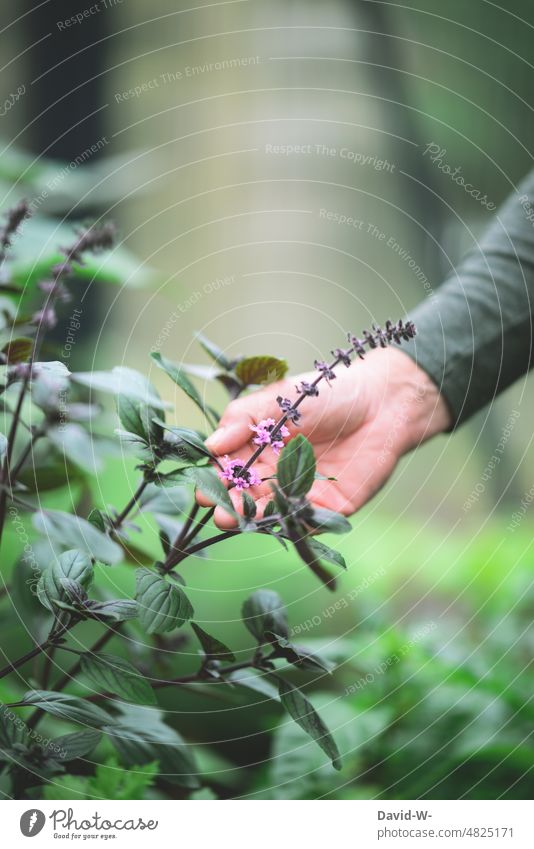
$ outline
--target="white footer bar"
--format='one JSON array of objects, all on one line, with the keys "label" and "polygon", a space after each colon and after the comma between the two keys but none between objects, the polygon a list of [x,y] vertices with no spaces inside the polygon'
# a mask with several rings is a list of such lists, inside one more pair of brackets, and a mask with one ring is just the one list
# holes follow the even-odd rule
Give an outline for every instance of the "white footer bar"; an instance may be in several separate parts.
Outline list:
[{"label": "white footer bar", "polygon": [[221,842],[235,849],[271,849],[275,846],[289,847],[297,845],[326,848],[340,843],[348,849],[368,849],[372,847],[408,847],[412,849],[438,847],[534,849],[533,806],[529,801],[399,801],[386,802],[364,801],[190,801],[38,801],[33,808],[29,802],[5,801],[0,809],[3,845],[11,847],[28,846],[30,838],[35,838],[35,848],[69,844],[162,847],[187,845],[216,846]]}]

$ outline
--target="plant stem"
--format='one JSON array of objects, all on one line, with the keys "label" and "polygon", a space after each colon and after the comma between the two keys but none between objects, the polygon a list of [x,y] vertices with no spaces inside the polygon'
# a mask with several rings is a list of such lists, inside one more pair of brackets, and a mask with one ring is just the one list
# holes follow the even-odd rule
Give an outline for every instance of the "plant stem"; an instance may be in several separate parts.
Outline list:
[{"label": "plant stem", "polygon": [[136,506],[139,499],[147,486],[150,482],[150,478],[145,475],[132,496],[122,511],[118,515],[112,523],[114,529],[118,529],[122,524],[132,509]]},{"label": "plant stem", "polygon": [[[188,676],[179,677],[175,679],[156,681],[151,686],[155,689],[159,689],[168,686],[197,683],[202,684],[211,683],[217,683],[217,681],[199,677],[198,673]],[[232,664],[227,666],[222,670],[226,675],[236,671],[254,666],[254,658],[249,659],[249,660]]]},{"label": "plant stem", "polygon": [[[179,557],[183,552],[185,547],[188,543],[187,535],[200,509],[200,505],[194,503],[187,519],[180,533],[172,545],[166,559],[163,567],[165,573],[173,569],[175,557]],[[197,534],[201,526],[200,521],[195,528]]]},{"label": "plant stem", "polygon": [[184,541],[184,546],[189,545],[202,529],[211,519],[215,511],[215,507],[211,507],[199,520],[193,528],[188,536]]},{"label": "plant stem", "polygon": [[[42,677],[42,689],[47,690],[52,669],[53,659],[55,651],[58,647],[57,643],[53,642],[51,646],[45,651],[46,658],[43,666]],[[64,633],[69,621],[68,614],[65,621],[65,614],[61,613],[57,619],[57,625],[54,631],[54,634]]]},{"label": "plant stem", "polygon": [[0,679],[5,677],[12,672],[15,671],[37,655],[46,650],[51,641],[47,640],[45,642],[38,645],[33,649],[15,661],[10,663],[1,670],[0,671]]},{"label": "plant stem", "polygon": [[180,533],[177,538],[173,544],[172,549],[180,549],[190,530],[200,509],[200,505],[195,502],[185,523]]},{"label": "plant stem", "polygon": [[[182,555],[190,543],[207,523],[213,515],[215,508],[210,508],[199,520],[196,524],[193,524],[196,517],[200,509],[200,505],[194,503],[189,515],[179,535],[171,547],[164,564],[165,573],[169,571],[176,565],[173,561],[175,555]],[[185,558],[180,557],[180,561]]]},{"label": "plant stem", "polygon": [[37,506],[25,500],[20,498],[18,495],[16,496],[11,492],[7,486],[0,484],[0,489],[6,493],[7,498],[15,504],[19,505],[24,508],[30,512],[35,512],[38,508]]},{"label": "plant stem", "polygon": [[[78,673],[81,667],[81,660],[78,660],[76,664],[54,685],[54,692],[59,692],[63,690]],[[90,653],[96,653],[113,637],[119,628],[121,623],[113,628],[109,628],[93,645],[88,651]],[[39,707],[32,715],[27,722],[27,726],[31,729],[35,728],[44,713]]]},{"label": "plant stem", "polygon": [[[201,677],[198,672],[192,675],[179,677],[174,679],[162,680],[154,681],[151,685],[153,689],[159,689],[170,686],[185,686],[193,684],[203,685],[207,684],[214,685],[212,684],[228,683],[222,679],[222,681],[212,680]],[[249,660],[232,664],[225,667],[223,671],[225,675],[242,669],[253,668],[256,662],[254,657]],[[85,701],[95,702],[101,699],[112,699],[116,698],[115,694],[103,692],[101,693],[95,693],[85,698]]]},{"label": "plant stem", "polygon": [[[176,543],[164,564],[164,572],[167,573],[176,566],[188,557],[212,545],[242,533],[239,528],[235,528],[216,534],[189,547],[190,540],[195,536],[191,536],[186,540],[183,549],[178,552]],[[258,533],[264,533],[267,528],[276,524],[282,519],[278,514],[274,514],[257,522]]]},{"label": "plant stem", "polygon": [[[99,230],[90,229],[79,234],[73,243],[67,248],[62,250],[64,259],[52,269],[51,287],[44,301],[43,311],[54,311],[63,277],[68,275],[72,269],[71,262],[81,262],[81,256],[84,251],[91,250],[104,246],[109,246],[111,239],[111,232],[104,227]],[[11,459],[22,409],[27,390],[32,376],[32,370],[40,351],[47,328],[47,323],[42,317],[37,326],[34,340],[14,412],[8,437],[5,455],[0,474],[0,484],[5,485],[8,481],[12,489],[16,477],[10,469]],[[2,540],[5,523],[6,513],[7,494],[4,488],[0,493],[0,546]],[[4,232],[3,242],[5,250],[9,246],[9,226]],[[4,242],[6,233],[8,234],[8,242]]]},{"label": "plant stem", "polygon": [[[112,628],[110,627],[87,651],[87,653],[92,654],[96,653],[108,643],[120,628],[121,623],[119,623]],[[61,691],[77,674],[80,670],[81,666],[81,660],[78,660],[76,664],[54,685],[54,691]]]},{"label": "plant stem", "polygon": [[32,452],[36,442],[40,438],[44,435],[44,431],[40,429],[36,429],[32,434],[26,446],[17,462],[10,471],[10,479],[14,481],[20,473],[27,459]]},{"label": "plant stem", "polygon": [[27,662],[46,650],[50,646],[54,644],[57,639],[73,627],[80,620],[71,620],[70,623],[63,625],[60,629],[52,631],[46,640],[38,645],[21,657],[5,666],[0,672],[0,679],[5,677],[22,666]]},{"label": "plant stem", "polygon": [[235,529],[219,533],[205,540],[203,540],[189,548],[179,551],[174,550],[174,556],[166,561],[164,565],[164,572],[167,573],[184,560],[199,551],[214,544],[222,541],[240,533],[239,529]]},{"label": "plant stem", "polygon": [[[12,419],[8,437],[6,451],[0,474],[0,483],[5,485],[11,476],[9,472],[10,463],[18,425],[26,392],[30,378],[31,364],[23,380]],[[1,544],[5,523],[7,499],[7,493],[4,488],[0,493],[0,546]],[[10,485],[13,486],[14,480],[10,478]],[[33,362],[33,354],[30,362]]]}]

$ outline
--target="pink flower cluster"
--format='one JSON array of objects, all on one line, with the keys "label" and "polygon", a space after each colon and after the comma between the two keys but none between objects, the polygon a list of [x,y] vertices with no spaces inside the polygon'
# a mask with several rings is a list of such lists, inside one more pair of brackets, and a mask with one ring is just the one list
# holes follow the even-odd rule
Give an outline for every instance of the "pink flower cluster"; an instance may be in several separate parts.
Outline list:
[{"label": "pink flower cluster", "polygon": [[283,439],[289,437],[290,433],[287,427],[283,425],[272,439],[271,433],[276,423],[273,418],[268,418],[261,421],[256,425],[250,425],[250,429],[257,434],[253,440],[253,443],[259,446],[270,445],[277,455],[284,446]]},{"label": "pink flower cluster", "polygon": [[223,463],[223,470],[220,474],[221,478],[226,479],[229,483],[233,483],[238,492],[261,483],[261,479],[253,468],[247,469],[244,468],[246,464],[243,460],[238,458],[234,459],[230,459],[226,456]]}]

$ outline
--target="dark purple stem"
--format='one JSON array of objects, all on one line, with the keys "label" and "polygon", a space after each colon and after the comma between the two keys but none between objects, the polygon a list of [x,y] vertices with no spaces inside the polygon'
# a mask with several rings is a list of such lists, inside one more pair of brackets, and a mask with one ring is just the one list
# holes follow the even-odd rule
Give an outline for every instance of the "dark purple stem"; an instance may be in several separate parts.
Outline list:
[{"label": "dark purple stem", "polygon": [[[363,360],[366,345],[370,348],[385,347],[392,342],[407,341],[415,336],[415,326],[409,321],[404,325],[400,319],[395,325],[388,321],[384,331],[379,327],[373,326],[374,333],[363,331],[364,339],[359,339],[349,333],[349,340],[352,344],[348,350],[334,352],[336,357],[330,364],[326,364],[320,369],[320,373],[310,385],[310,389],[315,389],[323,379],[329,380],[328,375],[342,362],[347,366],[351,365],[351,356],[356,355]],[[278,434],[287,421],[293,418],[292,413],[298,410],[305,398],[313,394],[308,389],[301,392],[295,401],[276,423],[270,433],[271,439]],[[248,471],[268,445],[264,444],[259,446],[253,453],[244,466],[242,471]]]}]

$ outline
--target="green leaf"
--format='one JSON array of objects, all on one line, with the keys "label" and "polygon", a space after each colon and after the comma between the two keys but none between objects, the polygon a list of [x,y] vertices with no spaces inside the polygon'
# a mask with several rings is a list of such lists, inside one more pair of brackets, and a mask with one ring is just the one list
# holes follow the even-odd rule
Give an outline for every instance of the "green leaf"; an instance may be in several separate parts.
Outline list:
[{"label": "green leaf", "polygon": [[316,670],[318,669],[329,674],[332,672],[333,665],[305,648],[294,644],[274,633],[267,632],[266,636],[271,643],[276,657],[284,658],[287,662],[300,668]]},{"label": "green leaf", "polygon": [[71,375],[71,379],[94,390],[102,391],[116,395],[124,395],[143,403],[158,410],[164,410],[168,405],[162,401],[156,389],[144,375],[130,368],[117,366],[110,371],[77,372]]},{"label": "green leaf", "polygon": [[233,400],[237,398],[245,388],[242,383],[230,375],[223,373],[216,375],[215,379],[224,386],[231,400]]},{"label": "green leaf", "polygon": [[[46,456],[41,453],[39,445],[37,443],[34,461],[24,467],[18,477],[18,481],[24,485],[27,493],[42,493],[66,487],[67,481],[72,490],[74,485],[84,480],[85,474],[80,468],[67,460],[58,458],[55,452],[47,451]],[[44,440],[41,444],[41,450],[44,446]]]},{"label": "green leaf", "polygon": [[283,637],[288,637],[288,630],[287,613],[279,594],[270,590],[262,589],[253,593],[244,603],[242,607],[242,616],[244,624],[252,635],[260,642],[265,642],[265,632],[273,632]]},{"label": "green leaf", "polygon": [[133,433],[145,440],[150,444],[159,443],[162,437],[162,430],[160,425],[156,423],[157,409],[148,405],[136,398],[131,398],[124,394],[119,394],[116,399],[117,410],[121,423],[126,431]]},{"label": "green leaf", "polygon": [[80,776],[71,774],[59,777],[54,776],[54,780],[43,787],[43,798],[51,800],[58,800],[73,801],[81,799],[93,802],[97,800],[137,800],[151,797],[150,792],[158,772],[158,762],[143,764],[142,770],[128,770],[120,766],[115,756],[106,758],[106,762],[96,765],[94,775]]},{"label": "green leaf", "polygon": [[86,520],[78,516],[55,510],[42,510],[33,515],[33,524],[37,531],[46,536],[54,543],[58,543],[63,548],[76,548],[87,553],[96,560],[110,564],[118,563],[122,558],[122,552],[121,548],[93,525]]},{"label": "green leaf", "polygon": [[122,445],[135,456],[146,463],[154,463],[154,454],[148,442],[142,437],[134,433],[117,428],[114,432],[119,439]]},{"label": "green leaf", "polygon": [[118,752],[122,762],[127,767],[144,765],[155,761],[159,762],[159,774],[166,781],[191,789],[197,789],[200,785],[197,768],[190,748],[176,731],[162,722],[160,711],[150,708],[128,705],[128,713],[124,719],[107,728],[103,729]]},{"label": "green leaf", "polygon": [[4,434],[0,433],[0,463],[3,463],[4,457],[7,450],[8,443],[8,439],[7,438]]},{"label": "green leaf", "polygon": [[152,797],[154,784],[159,771],[159,765],[157,761],[144,764],[141,770],[137,769],[127,770],[120,766],[117,758],[108,758],[105,764],[98,764],[95,769],[95,775],[90,779],[88,799],[95,799],[138,800]]},{"label": "green leaf", "polygon": [[351,532],[352,528],[349,521],[342,515],[336,512],[323,508],[314,508],[311,516],[306,518],[307,524],[321,532],[326,532],[339,534]]},{"label": "green leaf", "polygon": [[315,742],[294,722],[288,722],[284,716],[272,735],[270,758],[263,785],[270,789],[268,798],[282,800],[298,800],[328,798],[338,799],[359,797],[366,798],[374,794],[371,785],[364,780],[358,791],[354,785],[347,787],[348,778],[362,774],[362,752],[366,750],[371,740],[376,745],[384,728],[382,723],[368,722],[366,718],[375,718],[382,713],[381,708],[376,706],[358,713],[348,704],[346,699],[332,699],[332,692],[313,694],[314,706],[329,727],[335,728],[335,738],[343,763],[343,771],[334,773],[331,765]]},{"label": "green leaf", "polygon": [[36,363],[32,369],[31,398],[34,403],[48,413],[53,411],[57,414],[69,389],[70,379],[70,371],[64,363],[57,361]]},{"label": "green leaf", "polygon": [[229,360],[225,355],[221,348],[220,348],[208,339],[203,333],[196,332],[195,337],[201,346],[212,359],[226,371],[231,371],[234,365],[234,362]]},{"label": "green leaf", "polygon": [[81,609],[88,601],[88,595],[82,584],[69,578],[63,578],[61,582],[68,602],[64,604],[61,600],[55,602],[59,606],[68,609]]},{"label": "green leaf", "polygon": [[166,456],[175,457],[185,463],[190,464],[206,458],[212,458],[212,455],[204,444],[203,438],[197,431],[186,428],[166,425],[161,419],[155,417],[154,422],[165,430],[168,435],[164,443],[164,447],[166,450]]},{"label": "green leaf", "polygon": [[247,492],[243,491],[242,494],[243,512],[245,521],[250,521],[254,519],[256,515],[257,511],[256,504],[254,500]]},{"label": "green leaf", "polygon": [[11,776],[8,771],[9,767],[5,767],[3,771],[0,774],[0,798],[9,799],[13,799],[13,780]]},{"label": "green leaf", "polygon": [[112,724],[112,717],[101,708],[81,698],[51,691],[41,690],[30,690],[24,696],[22,700],[23,705],[33,706],[60,718],[99,728],[103,725]]},{"label": "green leaf", "polygon": [[163,486],[175,486],[181,483],[192,483],[208,498],[215,504],[222,507],[232,515],[236,515],[234,507],[226,488],[213,468],[205,466],[200,468],[195,466],[176,470],[167,474],[158,476],[155,482]]},{"label": "green leaf", "polygon": [[27,361],[28,360],[33,349],[33,340],[26,337],[20,337],[11,340],[3,346],[1,352],[5,358],[3,361],[10,365]]},{"label": "green leaf", "polygon": [[338,748],[329,730],[311,704],[301,691],[283,679],[279,679],[279,691],[281,702],[292,718],[323,750],[331,760],[333,767],[337,770],[341,769],[341,762]]},{"label": "green leaf", "polygon": [[206,657],[230,662],[235,661],[235,657],[232,651],[226,645],[216,638],[210,635],[194,622],[190,623],[205,653]]},{"label": "green leaf", "polygon": [[175,384],[179,386],[206,416],[206,407],[198,391],[186,375],[182,367],[172,362],[158,352],[152,352],[151,357],[158,367],[164,371],[171,379]]},{"label": "green leaf", "polygon": [[254,385],[258,384],[267,385],[283,378],[288,370],[288,363],[284,360],[268,355],[263,356],[255,356],[243,359],[238,362],[235,368],[235,373],[241,382],[246,386]]},{"label": "green leaf", "polygon": [[94,749],[99,742],[102,736],[100,732],[93,730],[83,730],[85,731],[76,732],[62,736],[51,741],[46,749],[50,756],[62,762],[73,760],[84,756]]},{"label": "green leaf", "polygon": [[277,474],[278,484],[287,497],[297,497],[305,495],[311,488],[315,479],[316,465],[312,446],[304,436],[298,434],[281,451],[277,466]]},{"label": "green leaf", "polygon": [[91,512],[88,517],[88,522],[93,525],[102,532],[105,532],[107,527],[107,514],[103,511],[95,507]]},{"label": "green leaf", "polygon": [[2,705],[0,716],[0,757],[5,754],[6,750],[10,750],[14,744],[27,745],[31,743],[30,731],[24,724],[14,721],[6,716],[8,709]]},{"label": "green leaf", "polygon": [[309,538],[305,529],[301,526],[297,525],[294,521],[287,519],[285,523],[285,527],[289,538],[293,544],[299,556],[314,573],[329,591],[334,591],[336,587],[336,583],[335,579],[326,568],[322,565],[318,556],[309,546]]},{"label": "green leaf", "polygon": [[184,513],[190,502],[190,493],[185,483],[182,486],[170,487],[164,489],[151,482],[145,489],[138,501],[138,505],[142,513],[148,512],[173,516],[180,515]]},{"label": "green leaf", "polygon": [[225,374],[213,365],[206,365],[182,363],[181,368],[186,374],[206,380],[215,380],[220,374]]},{"label": "green leaf", "polygon": [[81,672],[86,675],[99,691],[110,692],[126,700],[139,704],[156,704],[155,694],[151,686],[127,660],[117,656],[106,654],[88,654],[81,655]]},{"label": "green leaf", "polygon": [[[16,283],[28,290],[35,284],[50,277],[53,266],[65,259],[56,246],[71,244],[76,236],[74,223],[63,224],[57,219],[50,216],[36,215],[26,221],[16,243],[16,250],[6,261],[10,282]],[[58,161],[50,162],[48,168],[41,173],[39,181],[33,184],[29,192],[34,197],[47,197],[47,204],[59,204],[56,208],[61,212],[61,216],[97,185],[105,192],[113,180],[120,179],[120,174],[114,174],[95,169],[96,163],[85,163],[83,168],[71,169],[67,180],[61,180],[58,188],[57,179],[61,172]],[[85,252],[83,265],[73,263],[72,277],[89,281],[93,286],[96,281],[137,287],[146,285],[153,277],[154,273],[122,246],[115,246],[96,255]],[[125,192],[124,183],[119,193],[122,198]],[[65,195],[72,198],[64,207]],[[122,168],[115,167],[111,169],[122,173]],[[112,161],[105,157],[109,167]]]},{"label": "green leaf", "polygon": [[212,801],[220,799],[210,787],[205,787],[201,789],[193,792],[190,796],[188,801]]},{"label": "green leaf", "polygon": [[281,701],[277,689],[273,686],[264,673],[251,669],[240,669],[230,673],[225,679],[234,684],[244,687],[276,701]]},{"label": "green leaf", "polygon": [[276,504],[274,500],[270,500],[267,504],[264,510],[263,516],[265,518],[269,517],[273,515],[277,512]]},{"label": "green leaf", "polygon": [[95,446],[91,437],[83,427],[75,423],[65,423],[57,427],[52,427],[47,430],[46,436],[63,457],[67,458],[82,470],[94,475],[102,469],[102,463],[95,451]]},{"label": "green leaf", "polygon": [[148,634],[163,633],[180,627],[195,614],[186,595],[180,587],[169,582],[148,569],[142,568],[136,571],[136,600],[138,605],[140,622]]},{"label": "green leaf", "polygon": [[43,606],[52,611],[56,601],[68,601],[70,597],[64,583],[68,579],[85,588],[89,587],[93,578],[93,567],[90,557],[85,553],[74,549],[61,554],[57,559],[53,561],[43,570],[37,586],[37,595]]},{"label": "green leaf", "polygon": [[130,620],[138,616],[139,609],[136,601],[129,599],[116,599],[107,601],[88,601],[85,607],[85,612],[92,617],[117,622]]},{"label": "green leaf", "polygon": [[347,569],[346,561],[342,555],[336,550],[313,538],[307,538],[307,543],[308,545],[316,556],[331,563],[339,566],[344,569]]}]

